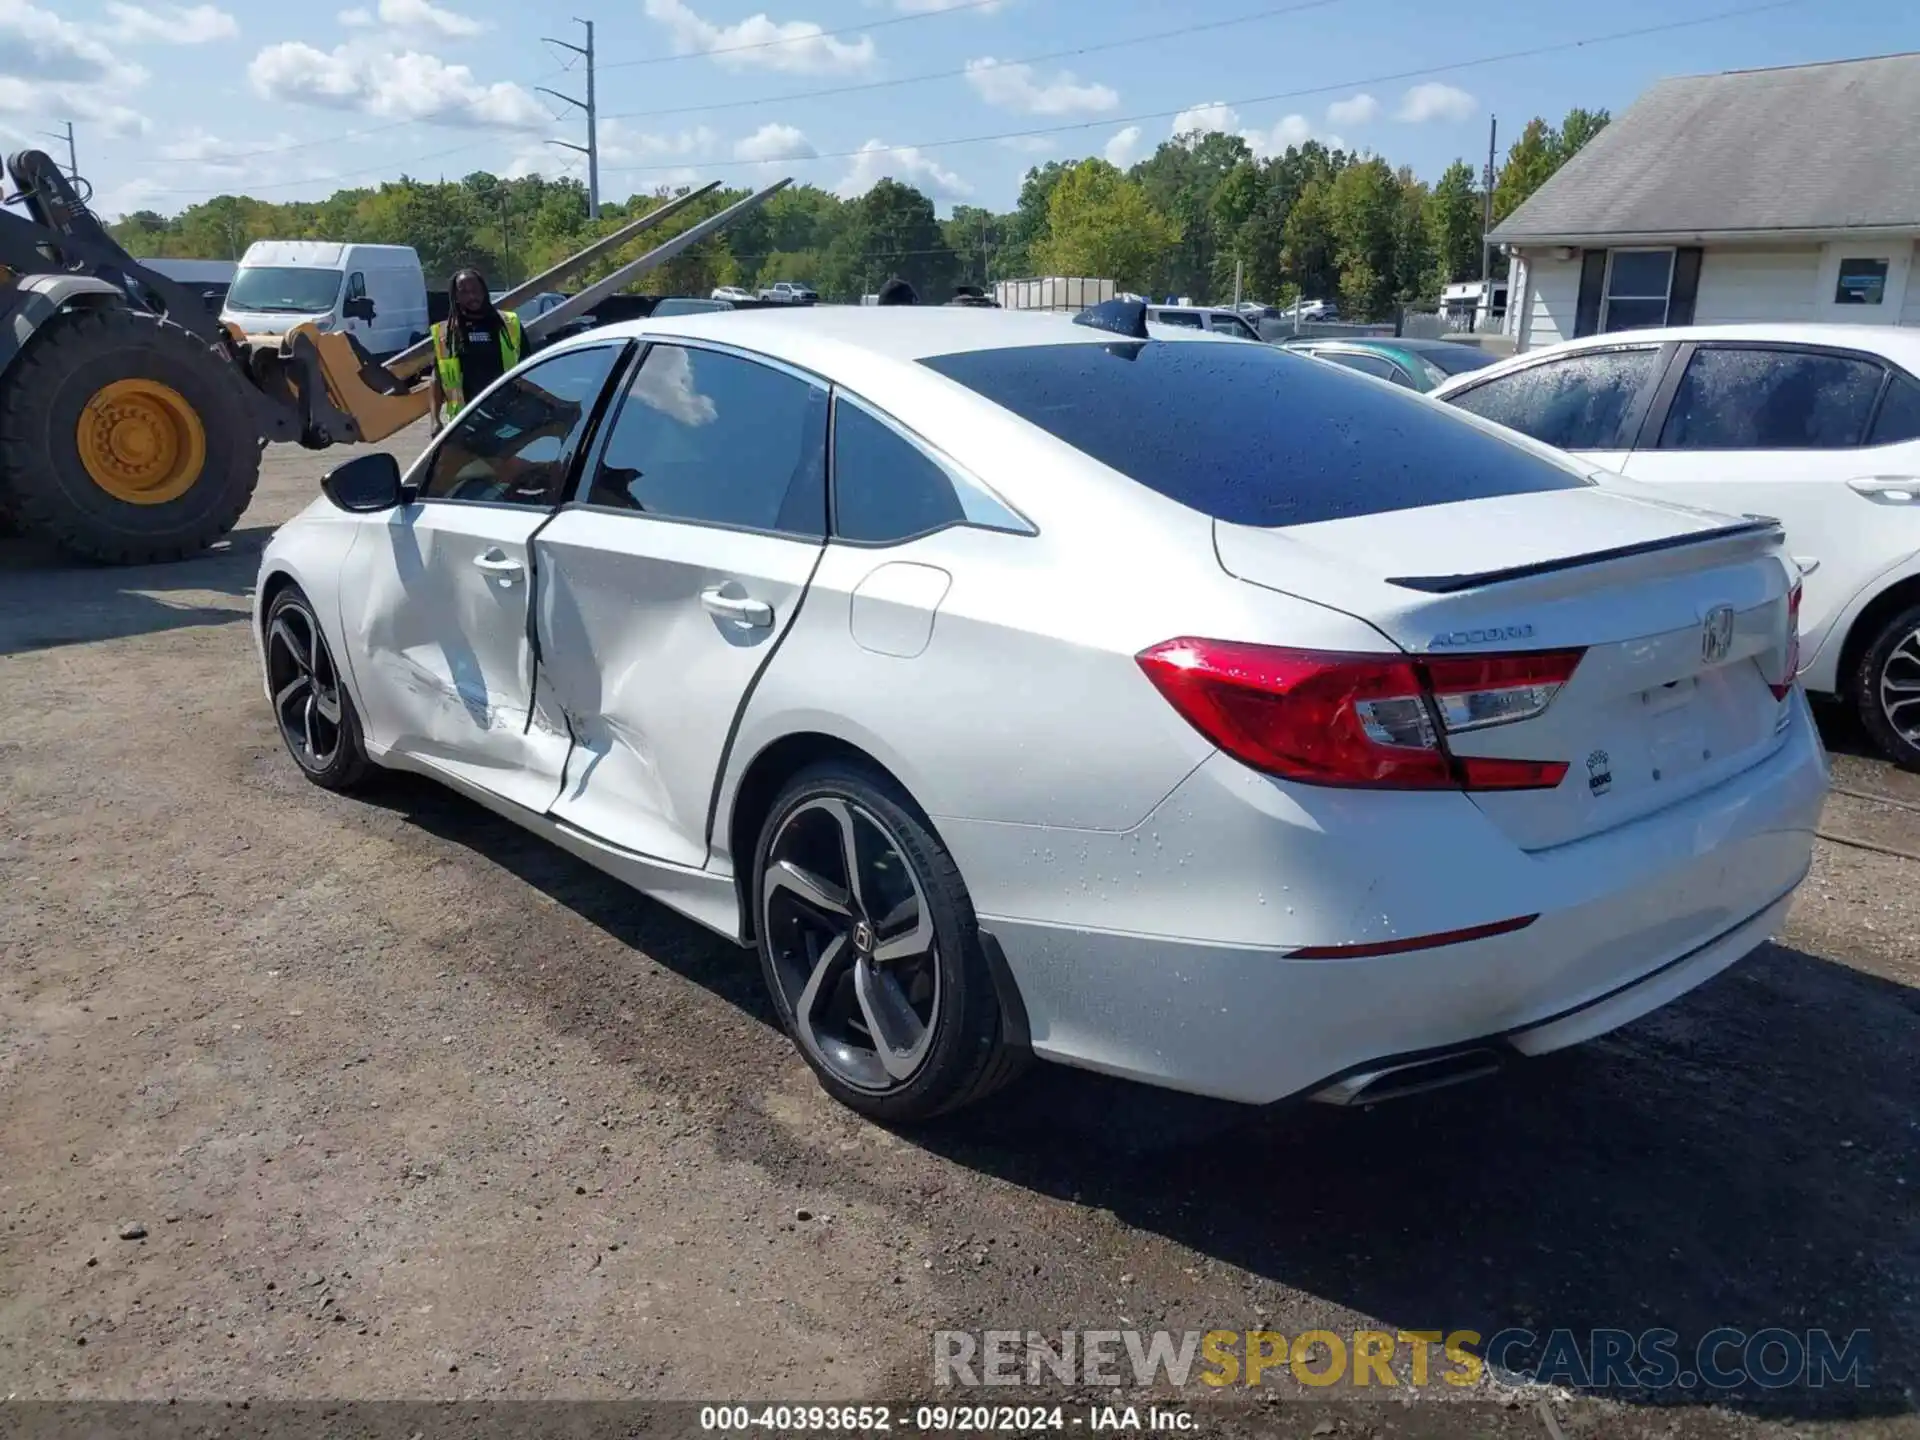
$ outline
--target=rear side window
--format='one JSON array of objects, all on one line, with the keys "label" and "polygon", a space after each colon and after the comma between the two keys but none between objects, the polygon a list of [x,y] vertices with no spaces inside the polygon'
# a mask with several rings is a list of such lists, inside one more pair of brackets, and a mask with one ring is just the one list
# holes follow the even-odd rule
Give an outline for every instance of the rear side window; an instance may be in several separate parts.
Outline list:
[{"label": "rear side window", "polygon": [[1397,368],[1387,357],[1371,354],[1330,350],[1317,352],[1318,357],[1342,367],[1384,379],[1395,379]]},{"label": "rear side window", "polygon": [[825,466],[827,391],[790,373],[730,354],[656,343],[632,378],[599,460],[587,502],[667,518],[816,537],[825,534]]},{"label": "rear side window", "polygon": [[964,513],[952,481],[932,457],[861,407],[842,398],[836,402],[834,428],[834,527],[837,537],[864,543],[893,543],[965,521]]},{"label": "rear side window", "polygon": [[1447,399],[1460,408],[1554,446],[1570,450],[1624,448],[1630,441],[1622,432],[1641,388],[1653,377],[1660,353],[1654,348],[1579,354],[1533,366],[1477,385]]},{"label": "rear side window", "polygon": [[1202,325],[1199,315],[1185,312],[1160,312],[1152,317],[1158,323],[1200,330]]},{"label": "rear side window", "polygon": [[1885,372],[1873,362],[1814,352],[1753,348],[1701,347],[1694,354],[1676,392],[1659,440],[1660,448],[1688,450],[1845,448],[1861,445]]},{"label": "rear side window", "polygon": [[1920,439],[1920,382],[1907,374],[1896,372],[1883,399],[1868,442],[1875,445],[1889,444]]},{"label": "rear side window", "polygon": [[1504,495],[1583,487],[1581,476],[1465,423],[1419,396],[1372,385],[1307,357],[1264,346],[1148,342],[1080,343],[955,353],[920,362],[1131,479],[1195,510],[1231,523],[1279,527]]}]

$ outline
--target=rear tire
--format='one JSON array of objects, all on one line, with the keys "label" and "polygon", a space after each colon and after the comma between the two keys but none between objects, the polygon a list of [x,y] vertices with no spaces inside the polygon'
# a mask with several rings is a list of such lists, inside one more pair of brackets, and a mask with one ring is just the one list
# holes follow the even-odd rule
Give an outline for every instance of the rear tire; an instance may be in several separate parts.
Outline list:
[{"label": "rear tire", "polygon": [[53,317],[33,336],[0,387],[0,486],[22,531],[47,537],[78,556],[115,565],[182,559],[201,550],[231,530],[249,503],[258,480],[262,447],[238,374],[217,353],[176,324],[120,307],[67,310]]},{"label": "rear tire", "polygon": [[1852,699],[1862,723],[1883,753],[1903,768],[1920,773],[1920,605],[1914,605],[1888,619],[1862,654],[1851,683]]},{"label": "rear tire", "polygon": [[922,1121],[980,1100],[1018,1074],[1025,1052],[1007,1044],[997,995],[970,899],[951,855],[904,793],[884,773],[836,760],[809,767],[791,780],[771,809],[756,846],[754,876],[755,929],[763,969],[777,1013],[825,1090],[841,1103],[869,1118],[896,1124]]}]

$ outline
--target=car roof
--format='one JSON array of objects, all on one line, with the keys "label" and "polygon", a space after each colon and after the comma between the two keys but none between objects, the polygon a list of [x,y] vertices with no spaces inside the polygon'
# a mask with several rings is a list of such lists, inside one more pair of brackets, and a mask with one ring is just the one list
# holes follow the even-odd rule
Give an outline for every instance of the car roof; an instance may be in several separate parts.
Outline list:
[{"label": "car roof", "polygon": [[1863,324],[1776,322],[1749,323],[1625,330],[1589,336],[1525,352],[1528,359],[1548,353],[1626,344],[1667,343],[1693,341],[1773,342],[1824,346],[1870,351],[1898,358],[1912,366],[1920,356],[1920,332],[1889,324]]},{"label": "car roof", "polygon": [[1073,324],[1067,312],[1028,312],[980,307],[823,305],[804,309],[768,309],[679,315],[615,323],[590,332],[601,339],[623,336],[667,338],[673,336],[737,346],[786,363],[831,374],[836,357],[852,353],[906,362],[956,352],[1061,344],[1112,344],[1116,337],[1110,332]]},{"label": "car roof", "polygon": [[1752,323],[1638,329],[1608,332],[1530,349],[1492,365],[1461,373],[1435,388],[1437,392],[1451,393],[1557,356],[1622,346],[1693,342],[1777,343],[1827,347],[1871,353],[1890,360],[1920,375],[1920,333],[1911,328],[1878,323],[1864,324],[1756,322]]}]

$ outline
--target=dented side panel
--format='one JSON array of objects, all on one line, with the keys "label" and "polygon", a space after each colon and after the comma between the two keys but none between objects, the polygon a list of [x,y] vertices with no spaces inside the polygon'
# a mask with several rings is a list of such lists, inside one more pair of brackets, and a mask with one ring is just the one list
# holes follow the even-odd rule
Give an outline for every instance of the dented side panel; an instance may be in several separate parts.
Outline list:
[{"label": "dented side panel", "polygon": [[[564,509],[536,539],[543,679],[578,742],[552,815],[624,850],[692,867],[708,862],[707,819],[718,769],[726,752],[741,705],[798,610],[822,549],[819,542],[660,520],[637,514],[580,507]],[[765,608],[750,624],[720,600]]]},{"label": "dented side panel", "polygon": [[570,743],[564,724],[540,705],[529,720],[533,673],[529,620],[528,540],[550,512],[520,507],[431,502],[399,509],[382,525],[372,525],[353,548],[342,572],[342,619],[360,688],[369,740],[453,772],[521,806],[543,813],[557,794]]}]

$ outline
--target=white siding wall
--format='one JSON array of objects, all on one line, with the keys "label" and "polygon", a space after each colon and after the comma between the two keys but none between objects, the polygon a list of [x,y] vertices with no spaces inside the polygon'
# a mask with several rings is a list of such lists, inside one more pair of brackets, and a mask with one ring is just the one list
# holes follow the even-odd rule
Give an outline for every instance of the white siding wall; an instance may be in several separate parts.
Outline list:
[{"label": "white siding wall", "polygon": [[1775,249],[1707,247],[1703,255],[1694,322],[1701,325],[1761,322],[1802,322],[1816,320],[1816,302],[1823,252],[1818,245]]},{"label": "white siding wall", "polygon": [[1528,264],[1533,298],[1529,349],[1538,349],[1574,337],[1581,266],[1581,260],[1560,261],[1543,252],[1530,257]]},{"label": "white siding wall", "polygon": [[[1772,248],[1708,246],[1704,252],[1693,323],[1702,325],[1759,322],[1830,321],[1854,318],[1821,304],[1823,248],[1816,244]],[[1557,261],[1543,250],[1530,261],[1533,295],[1530,348],[1540,348],[1575,335],[1581,260]],[[1920,327],[1920,254],[1916,256],[1897,323]]]}]

